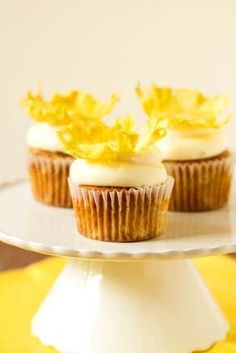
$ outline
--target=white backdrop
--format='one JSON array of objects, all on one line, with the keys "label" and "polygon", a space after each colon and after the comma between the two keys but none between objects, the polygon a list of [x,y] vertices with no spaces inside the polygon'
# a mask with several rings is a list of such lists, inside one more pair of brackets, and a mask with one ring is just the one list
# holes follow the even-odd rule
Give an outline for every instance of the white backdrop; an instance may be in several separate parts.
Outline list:
[{"label": "white backdrop", "polygon": [[[0,83],[1,105],[0,132],[0,178],[21,176],[24,172],[24,138],[25,130],[30,122],[19,107],[19,101],[28,88],[36,88],[40,78],[47,93],[56,90],[66,90],[77,87],[92,91],[96,94],[102,95],[128,87],[139,80],[154,81],[161,84],[199,88],[208,93],[227,92],[231,99],[231,111],[236,112],[236,1],[232,0],[144,0],[0,0]],[[228,133],[231,137],[235,135],[236,121]]]}]

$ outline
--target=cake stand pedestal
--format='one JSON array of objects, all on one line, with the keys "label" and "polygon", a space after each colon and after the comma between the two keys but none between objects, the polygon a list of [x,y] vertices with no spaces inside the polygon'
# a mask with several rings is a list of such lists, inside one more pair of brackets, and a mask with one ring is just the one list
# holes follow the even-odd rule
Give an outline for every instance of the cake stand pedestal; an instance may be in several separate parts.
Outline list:
[{"label": "cake stand pedestal", "polygon": [[64,269],[46,298],[33,320],[32,331],[44,344],[53,346],[63,353],[106,353],[110,352],[115,353],[187,353],[197,350],[204,350],[224,338],[228,329],[228,324],[204,284],[191,261],[187,260],[121,262],[80,260],[69,262]]},{"label": "cake stand pedestal", "polygon": [[165,235],[151,241],[123,244],[105,243],[89,240],[77,234],[72,211],[65,209],[57,209],[37,204],[31,197],[28,184],[23,182],[6,185],[0,189],[0,240],[27,249],[48,254],[69,257],[68,262],[33,319],[31,332],[40,339],[42,343],[55,347],[61,353],[188,353],[198,350],[205,350],[225,337],[229,329],[228,323],[190,260],[184,259],[202,255],[221,254],[234,251],[236,247],[236,195],[234,194],[229,208],[207,213],[195,214],[169,214],[168,225]]}]

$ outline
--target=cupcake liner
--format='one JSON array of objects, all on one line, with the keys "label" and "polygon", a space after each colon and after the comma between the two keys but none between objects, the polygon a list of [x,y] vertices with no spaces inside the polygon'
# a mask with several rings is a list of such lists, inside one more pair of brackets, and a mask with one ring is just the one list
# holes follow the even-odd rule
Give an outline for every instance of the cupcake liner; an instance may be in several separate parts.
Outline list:
[{"label": "cupcake liner", "polygon": [[175,183],[172,194],[170,199],[169,210],[174,211],[180,211],[191,212],[204,211],[216,209],[223,207],[228,201],[230,192],[232,177],[232,163],[230,153],[226,153],[216,157],[209,159],[197,161],[188,161],[178,162],[166,161],[165,165],[169,174],[175,179]]},{"label": "cupcake liner", "polygon": [[71,164],[73,160],[70,156],[66,156],[60,155],[55,156],[53,152],[51,157],[49,152],[45,155],[35,154],[30,151],[28,162],[28,168],[31,184],[32,192],[35,199],[40,202],[45,204],[54,206],[59,207],[72,207],[72,203],[69,189],[68,184],[69,169]]},{"label": "cupcake liner", "polygon": [[163,232],[165,225],[165,220],[172,188],[174,183],[173,178],[169,177],[166,182],[157,186],[134,188],[128,188],[85,186],[80,186],[69,179],[69,183],[78,231],[87,237],[96,240],[116,242],[124,242],[139,241],[152,238],[158,236]]}]

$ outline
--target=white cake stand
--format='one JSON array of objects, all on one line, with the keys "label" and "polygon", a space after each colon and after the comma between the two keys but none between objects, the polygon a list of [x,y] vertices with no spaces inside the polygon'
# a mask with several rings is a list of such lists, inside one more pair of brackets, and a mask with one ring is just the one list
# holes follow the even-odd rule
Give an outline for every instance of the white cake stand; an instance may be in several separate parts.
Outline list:
[{"label": "white cake stand", "polygon": [[198,350],[204,350],[225,337],[229,328],[228,324],[203,282],[192,262],[184,258],[233,252],[236,248],[236,193],[234,193],[229,207],[218,211],[197,214],[169,213],[167,230],[162,237],[149,241],[134,243],[107,243],[90,240],[77,234],[72,210],[54,208],[41,205],[33,201],[27,182],[22,181],[3,185],[0,189],[0,240],[13,245],[30,250],[47,254],[68,257],[68,262],[33,319],[32,332],[46,345],[52,346],[64,353],[188,353]]}]

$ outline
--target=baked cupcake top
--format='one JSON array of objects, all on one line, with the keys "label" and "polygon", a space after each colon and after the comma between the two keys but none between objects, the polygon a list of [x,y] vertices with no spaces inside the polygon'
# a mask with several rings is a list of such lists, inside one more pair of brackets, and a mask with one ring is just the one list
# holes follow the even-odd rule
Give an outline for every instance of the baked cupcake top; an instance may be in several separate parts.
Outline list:
[{"label": "baked cupcake top", "polygon": [[21,104],[28,114],[36,123],[29,128],[26,137],[27,143],[29,147],[50,151],[59,152],[65,152],[64,146],[58,136],[57,130],[62,126],[78,120],[93,120],[102,119],[105,115],[109,114],[118,100],[117,95],[113,94],[107,103],[105,103],[95,98],[89,93],[81,91],[72,91],[65,94],[55,93],[49,100],[45,99],[41,93],[35,94],[29,91]]},{"label": "baked cupcake top", "polygon": [[62,127],[58,133],[67,153],[76,158],[71,167],[70,173],[70,177],[72,181],[81,185],[107,186],[130,187],[148,186],[155,185],[165,182],[167,175],[166,169],[162,163],[160,153],[154,145],[166,134],[166,120],[161,118],[149,120],[141,132],[137,132],[136,127],[135,120],[131,115],[115,119],[115,123],[109,125],[99,119],[87,121],[77,121]]},{"label": "baked cupcake top", "polygon": [[144,112],[148,115],[150,119],[157,118],[160,116],[167,118],[169,128],[166,137],[160,142],[159,147],[163,154],[164,160],[194,160],[213,157],[224,152],[227,148],[227,141],[225,136],[224,127],[229,121],[231,117],[230,115],[221,115],[228,104],[227,96],[223,95],[212,96],[210,97],[205,96],[200,92],[187,89],[178,89],[174,90],[167,87],[158,87],[154,84],[147,88],[137,87],[136,92]]}]

